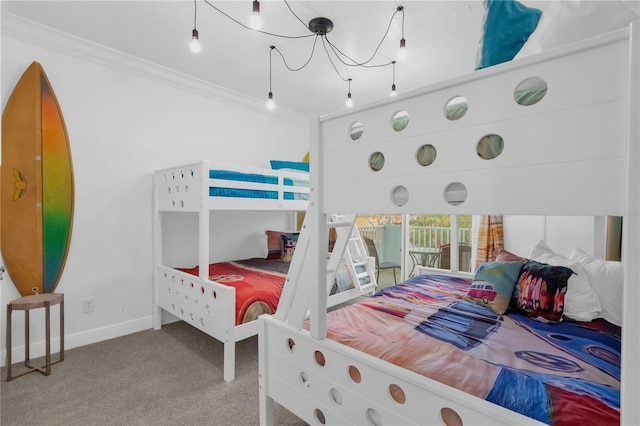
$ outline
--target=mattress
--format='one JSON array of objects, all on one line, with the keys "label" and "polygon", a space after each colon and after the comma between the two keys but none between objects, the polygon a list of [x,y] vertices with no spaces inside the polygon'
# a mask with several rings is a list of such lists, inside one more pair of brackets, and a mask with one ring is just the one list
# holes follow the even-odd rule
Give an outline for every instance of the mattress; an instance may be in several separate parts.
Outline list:
[{"label": "mattress", "polygon": [[[271,314],[275,313],[290,264],[277,259],[250,258],[242,260],[213,263],[209,265],[208,276],[210,280],[236,288],[236,325],[242,324],[255,320],[261,314]],[[331,294],[344,291],[353,287],[353,282],[346,267],[343,263],[339,268],[336,278],[332,287]],[[175,268],[181,271],[198,276],[199,272],[199,266],[188,268]]]},{"label": "mattress", "polygon": [[470,279],[441,276],[417,276],[399,285],[383,289],[375,295],[357,303],[328,313],[326,337],[448,385],[548,424],[620,424],[620,328],[600,319],[588,323],[566,320],[560,323],[544,323],[512,310],[501,316],[487,308],[462,300],[471,283]]},{"label": "mattress", "polygon": [[[223,170],[209,170],[209,177],[213,179],[223,180],[237,182],[243,182],[265,184],[265,189],[247,188],[232,186],[227,187],[223,186],[209,187],[209,195],[213,197],[226,197],[245,198],[268,199],[278,199],[278,191],[273,189],[270,185],[278,185],[279,181],[277,176],[253,173],[244,173],[235,171]],[[283,185],[286,187],[291,187],[291,189],[283,192],[283,198],[286,200],[308,200],[309,196],[308,192],[299,192],[300,188],[308,188],[309,184],[308,179],[283,178]]]}]

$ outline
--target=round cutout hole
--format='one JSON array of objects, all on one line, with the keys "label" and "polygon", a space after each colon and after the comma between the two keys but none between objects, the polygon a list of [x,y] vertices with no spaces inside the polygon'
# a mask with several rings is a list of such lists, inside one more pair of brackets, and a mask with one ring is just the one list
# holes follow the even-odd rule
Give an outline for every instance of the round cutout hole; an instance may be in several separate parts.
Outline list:
[{"label": "round cutout hole", "polygon": [[444,113],[446,118],[453,121],[457,120],[461,118],[465,115],[468,110],[468,103],[466,98],[462,96],[454,96],[445,104]]},{"label": "round cutout hole", "polygon": [[358,368],[352,365],[351,364],[348,368],[348,374],[352,381],[356,383],[360,383],[361,381],[361,374]]},{"label": "round cutout hole", "polygon": [[418,150],[416,154],[416,159],[418,163],[422,166],[427,166],[431,165],[435,161],[437,154],[436,150],[434,146],[430,144],[426,144],[421,146]]},{"label": "round cutout hole", "polygon": [[323,424],[323,425],[326,424],[326,419],[324,414],[321,410],[316,408],[314,411],[314,416],[318,423]]},{"label": "round cutout hole", "polygon": [[323,353],[319,351],[316,350],[314,353],[314,358],[316,362],[316,364],[322,367],[326,366],[325,365],[325,358]]},{"label": "round cutout hole", "polygon": [[369,160],[369,165],[371,169],[372,170],[376,172],[381,170],[384,166],[385,160],[384,154],[380,152],[375,152],[370,155]]},{"label": "round cutout hole", "polygon": [[409,192],[407,188],[401,185],[400,185],[393,188],[390,195],[391,200],[393,204],[400,207],[404,205],[408,202],[409,198]]},{"label": "round cutout hole", "polygon": [[382,422],[380,414],[374,409],[370,408],[366,410],[366,418],[369,424],[375,426],[381,426]]},{"label": "round cutout hole", "polygon": [[402,110],[397,112],[393,115],[391,120],[391,124],[394,130],[398,132],[402,131],[408,126],[409,122],[409,115],[407,111]]},{"label": "round cutout hole", "polygon": [[452,409],[447,407],[443,407],[440,411],[441,416],[442,420],[446,426],[464,426],[461,418],[456,411]]},{"label": "round cutout hole", "polygon": [[390,386],[389,384],[389,392],[393,400],[399,404],[405,404],[406,400],[406,396],[403,390],[399,385],[395,384],[391,384]]},{"label": "round cutout hole", "polygon": [[338,405],[342,405],[342,398],[341,394],[337,389],[333,388],[331,388],[330,391],[330,399]]},{"label": "round cutout hole", "polygon": [[465,185],[459,182],[453,182],[448,184],[445,188],[444,193],[444,198],[447,203],[453,206],[457,206],[461,204],[466,200],[467,196],[467,190]]},{"label": "round cutout hole", "polygon": [[310,385],[310,381],[307,373],[305,372],[300,372],[299,377],[300,381],[304,386],[309,387]]},{"label": "round cutout hole", "polygon": [[487,160],[495,159],[497,157],[501,154],[504,148],[504,142],[503,138],[499,135],[495,134],[489,134],[482,137],[478,142],[476,146],[477,155],[481,158]]},{"label": "round cutout hole", "polygon": [[287,341],[287,346],[290,351],[293,352],[295,347],[295,342],[292,338],[288,338]]},{"label": "round cutout hole", "polygon": [[519,105],[526,106],[534,105],[541,101],[546,95],[548,87],[546,81],[539,77],[531,77],[524,80],[517,85],[514,91],[514,99]]},{"label": "round cutout hole", "polygon": [[360,139],[363,133],[363,126],[362,122],[358,121],[355,122],[350,125],[349,130],[349,135],[351,139],[355,141],[356,140]]}]

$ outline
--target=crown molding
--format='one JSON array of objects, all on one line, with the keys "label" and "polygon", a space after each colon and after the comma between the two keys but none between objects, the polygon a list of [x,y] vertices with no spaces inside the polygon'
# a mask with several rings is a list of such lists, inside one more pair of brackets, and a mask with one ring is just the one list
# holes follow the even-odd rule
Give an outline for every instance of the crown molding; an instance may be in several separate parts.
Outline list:
[{"label": "crown molding", "polygon": [[12,38],[63,54],[72,56],[156,82],[247,110],[293,122],[307,124],[308,118],[301,114],[288,110],[280,108],[274,111],[267,111],[263,102],[185,74],[104,46],[40,24],[3,10],[1,16],[1,27],[2,37]]}]

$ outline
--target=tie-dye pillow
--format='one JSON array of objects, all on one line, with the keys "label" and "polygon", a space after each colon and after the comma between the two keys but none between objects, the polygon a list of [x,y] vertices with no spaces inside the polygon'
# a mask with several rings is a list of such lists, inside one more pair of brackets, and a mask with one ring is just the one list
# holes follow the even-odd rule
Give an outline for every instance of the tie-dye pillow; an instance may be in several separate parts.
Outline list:
[{"label": "tie-dye pillow", "polygon": [[568,281],[573,272],[570,268],[559,266],[554,266],[529,260],[523,267],[514,289],[511,302],[512,306],[524,312],[530,317],[543,319],[552,322],[561,322],[563,314]]}]

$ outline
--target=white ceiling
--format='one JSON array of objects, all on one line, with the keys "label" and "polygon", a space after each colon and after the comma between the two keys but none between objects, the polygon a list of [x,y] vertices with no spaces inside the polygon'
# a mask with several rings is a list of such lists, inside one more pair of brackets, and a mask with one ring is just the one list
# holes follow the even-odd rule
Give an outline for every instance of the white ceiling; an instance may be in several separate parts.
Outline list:
[{"label": "white ceiling", "polygon": [[[194,23],[194,0],[154,1],[3,1],[3,11],[197,78],[261,101],[265,101],[269,90],[269,46],[274,45],[283,53],[291,67],[299,67],[308,59],[315,36],[299,39],[283,39],[247,30],[219,13],[203,0],[197,0],[197,26],[203,51],[195,55],[188,48]],[[398,5],[405,8],[405,36],[410,57],[396,65],[395,80],[399,93],[470,72],[474,68],[484,9],[481,1],[308,1],[288,0],[291,7],[304,23],[316,17],[325,17],[333,20],[334,28],[327,38],[342,51],[360,61],[369,58],[382,38]],[[335,73],[319,38],[314,56],[307,67],[298,72],[289,72],[278,54],[273,55],[272,91],[278,106],[307,116],[322,115],[344,109],[348,85]],[[392,80],[392,67],[369,68],[349,67],[336,63],[342,76],[352,78],[351,91],[355,104],[371,102],[388,96]],[[289,35],[311,34],[302,23],[292,15],[284,1],[260,1],[264,31]],[[371,63],[385,63],[395,60],[401,36],[401,15],[397,14],[391,25],[387,40],[379,47],[379,58]],[[216,1],[211,3],[239,21],[247,24],[252,2],[245,1]]]}]

